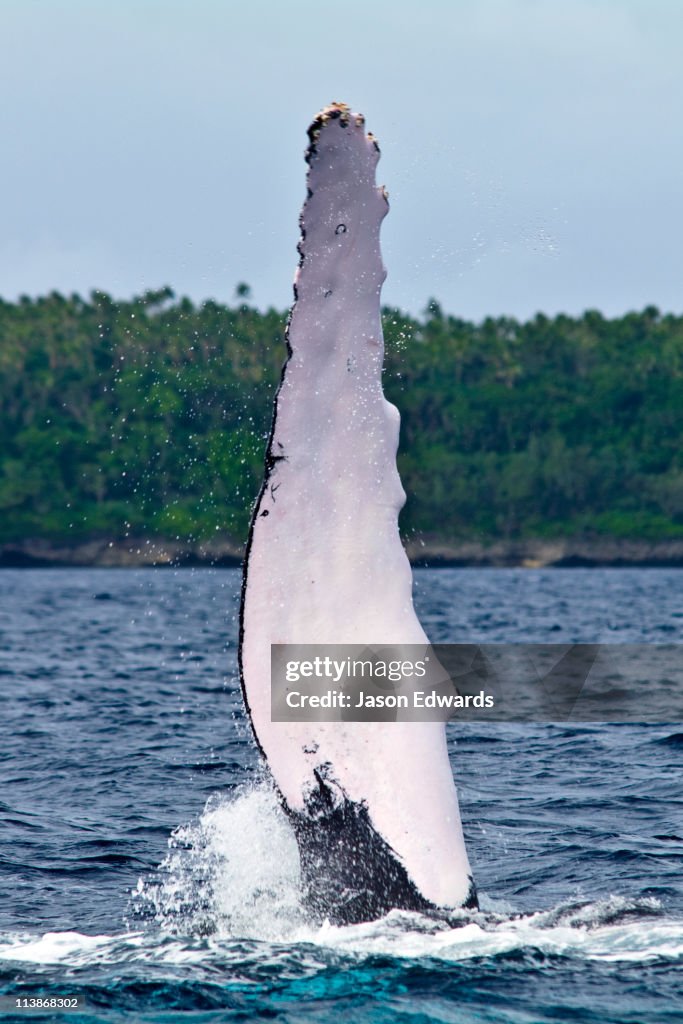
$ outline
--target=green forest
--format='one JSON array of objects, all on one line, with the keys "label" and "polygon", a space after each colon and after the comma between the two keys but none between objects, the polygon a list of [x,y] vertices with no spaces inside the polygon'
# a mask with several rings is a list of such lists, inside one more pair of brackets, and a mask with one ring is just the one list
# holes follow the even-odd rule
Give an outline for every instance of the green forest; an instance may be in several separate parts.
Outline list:
[{"label": "green forest", "polygon": [[[221,534],[243,540],[260,480],[274,394],[284,356],[285,312],[252,308],[247,286],[239,286],[233,308],[210,301],[197,305],[165,288],[123,302],[98,291],[86,298],[56,294],[0,303],[0,540],[148,536],[197,540]],[[385,392],[402,413],[400,471],[409,500],[401,518],[402,532],[443,539],[599,536],[663,539],[683,536],[683,317],[664,315],[653,307],[610,320],[591,310],[579,318],[538,316],[524,323],[500,317],[473,324],[446,314],[433,300],[419,319],[385,307]]]}]

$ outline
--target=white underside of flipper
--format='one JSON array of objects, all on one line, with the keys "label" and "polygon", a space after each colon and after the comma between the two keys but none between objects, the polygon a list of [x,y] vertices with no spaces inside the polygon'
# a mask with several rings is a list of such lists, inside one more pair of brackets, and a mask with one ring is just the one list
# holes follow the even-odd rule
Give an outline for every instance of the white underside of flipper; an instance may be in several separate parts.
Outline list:
[{"label": "white underside of flipper", "polygon": [[459,908],[469,896],[471,881],[443,724],[410,722],[296,723],[271,722],[270,644],[428,644],[412,604],[410,567],[398,534],[398,515],[405,499],[396,466],[400,414],[382,395],[383,342],[380,318],[380,292],[385,275],[379,248],[380,224],[389,207],[384,190],[374,184],[379,151],[359,116],[335,105],[313,122],[309,155],[308,196],[302,215],[301,263],[295,281],[296,298],[288,329],[289,355],[277,399],[264,486],[254,516],[245,571],[241,639],[241,667],[244,692],[255,734],[283,800],[292,812],[303,812],[323,770],[328,784],[365,809],[373,827],[391,849],[422,897],[437,907]]}]

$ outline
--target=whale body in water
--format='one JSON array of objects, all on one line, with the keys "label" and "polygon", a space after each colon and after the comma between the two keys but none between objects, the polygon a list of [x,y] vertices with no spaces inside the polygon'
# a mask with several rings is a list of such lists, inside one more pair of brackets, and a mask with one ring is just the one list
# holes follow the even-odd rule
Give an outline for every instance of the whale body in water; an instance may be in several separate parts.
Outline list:
[{"label": "whale body in water", "polygon": [[386,275],[379,246],[380,225],[389,207],[386,191],[374,183],[380,149],[359,115],[337,102],[321,111],[309,128],[307,195],[300,219],[299,261],[286,337],[288,353],[276,399],[261,491],[253,515],[245,560],[241,610],[239,663],[244,700],[257,742],[294,829],[299,846],[306,902],[315,916],[341,924],[375,919],[393,908],[424,911],[477,905],[442,722],[284,722],[271,720],[271,644],[428,644],[413,607],[411,569],[399,537],[398,514],[405,500],[396,465],[400,414],[384,397],[382,387],[383,342],[379,296]]}]

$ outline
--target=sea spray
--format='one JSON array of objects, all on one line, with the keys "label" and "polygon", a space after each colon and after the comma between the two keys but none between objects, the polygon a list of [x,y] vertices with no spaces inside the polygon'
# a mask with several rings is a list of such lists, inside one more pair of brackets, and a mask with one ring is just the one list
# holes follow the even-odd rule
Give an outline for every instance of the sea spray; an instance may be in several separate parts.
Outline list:
[{"label": "sea spray", "polygon": [[234,795],[217,794],[211,797],[198,821],[175,829],[169,841],[169,853],[153,878],[140,879],[133,895],[134,918],[150,918],[165,930],[178,934],[273,940],[288,940],[305,921],[300,899],[300,870],[298,849],[293,833],[272,786],[265,781],[243,787]]},{"label": "sea spray", "polygon": [[449,921],[413,912],[393,911],[378,921],[346,926],[317,925],[308,921],[302,903],[298,847],[274,789],[264,781],[245,786],[233,793],[212,795],[198,821],[176,828],[169,841],[170,852],[152,877],[140,880],[133,896],[135,926],[147,919],[147,940],[129,935],[136,947],[150,945],[162,959],[179,955],[175,943],[167,948],[170,937],[186,942],[188,957],[199,939],[208,939],[214,956],[229,943],[242,940],[263,944],[263,957],[272,944],[284,944],[295,958],[300,944],[345,955],[427,959],[456,963],[482,957],[498,957],[525,951],[552,956],[616,962],[679,959],[683,954],[683,921],[669,917],[659,901],[651,898],[629,899],[619,895],[596,900],[566,900],[551,909],[529,914],[517,913],[509,903],[482,896],[482,911],[458,910]]}]

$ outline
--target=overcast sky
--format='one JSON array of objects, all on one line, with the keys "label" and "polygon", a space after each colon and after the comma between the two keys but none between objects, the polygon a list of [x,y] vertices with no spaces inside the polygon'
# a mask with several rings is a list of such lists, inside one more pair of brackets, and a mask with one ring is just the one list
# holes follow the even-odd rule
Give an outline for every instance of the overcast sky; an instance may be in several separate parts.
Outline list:
[{"label": "overcast sky", "polygon": [[610,315],[653,303],[668,311],[683,312],[683,1],[674,0],[349,0],[324,4],[317,0],[0,0],[0,190],[0,296],[106,289],[120,298],[168,283],[179,293],[231,301],[237,281],[249,282],[257,305],[289,306],[304,182],[305,129],[316,110],[334,98],[364,113],[383,150],[378,177],[390,191],[391,211],[383,226],[383,253],[389,274],[383,300],[417,313],[432,295],[450,312],[468,318],[600,309]]}]

